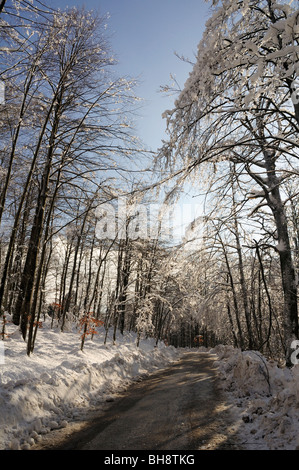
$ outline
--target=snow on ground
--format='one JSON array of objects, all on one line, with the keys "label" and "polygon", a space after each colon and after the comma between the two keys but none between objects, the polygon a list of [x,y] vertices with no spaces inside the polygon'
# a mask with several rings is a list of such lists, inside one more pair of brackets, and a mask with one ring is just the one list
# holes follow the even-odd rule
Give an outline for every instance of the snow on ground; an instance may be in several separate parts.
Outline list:
[{"label": "snow on ground", "polygon": [[222,388],[228,400],[239,417],[238,435],[245,449],[254,450],[299,450],[299,364],[289,368],[281,368],[274,360],[268,360],[257,351],[242,351],[229,346],[220,345],[208,352],[216,354],[216,360],[214,364],[218,368],[218,372],[221,379]]},{"label": "snow on ground", "polygon": [[63,333],[57,329],[52,329],[46,323],[38,332],[34,352],[29,358],[26,354],[26,346],[16,326],[9,324],[7,328],[8,338],[1,342],[0,354],[4,350],[4,360],[0,360],[0,450],[9,450],[28,449],[44,435],[52,430],[65,427],[68,423],[82,416],[86,411],[97,407],[118,391],[126,387],[129,383],[142,375],[167,366],[171,362],[179,359],[179,352],[172,347],[166,347],[163,342],[156,347],[153,339],[142,340],[138,349],[136,345],[136,337],[133,333],[118,334],[115,346],[110,336],[104,346],[104,333],[100,328],[92,340],[87,338],[82,352],[80,348],[80,333],[75,329]]},{"label": "snow on ground", "polygon": [[[80,349],[80,334],[75,328],[63,333],[57,329],[51,329],[47,321],[38,333],[34,352],[29,358],[26,354],[26,345],[22,339],[17,327],[11,324],[7,328],[8,338],[0,342],[0,450],[28,449],[44,435],[53,430],[61,428],[81,417],[89,410],[95,409],[140,376],[167,366],[173,361],[178,360],[182,352],[160,342],[157,348],[153,339],[142,340],[138,349],[135,335],[131,333],[118,334],[115,346],[110,336],[104,346],[104,332],[99,329],[99,334],[94,336],[93,340],[87,339],[82,353]],[[235,427],[239,439],[245,448],[250,450],[261,449],[277,449],[290,450],[299,448],[299,364],[290,369],[278,367],[276,362],[267,360],[260,353],[253,351],[243,351],[222,345],[212,349],[200,348],[199,353],[208,352],[214,355],[222,390],[237,419]]]}]

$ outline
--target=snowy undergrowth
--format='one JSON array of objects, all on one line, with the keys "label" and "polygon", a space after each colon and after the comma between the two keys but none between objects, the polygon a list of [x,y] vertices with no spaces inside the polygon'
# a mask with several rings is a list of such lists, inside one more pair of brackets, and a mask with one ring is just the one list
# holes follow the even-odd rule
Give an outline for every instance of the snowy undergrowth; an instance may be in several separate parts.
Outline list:
[{"label": "snowy undergrowth", "polygon": [[242,351],[229,346],[218,346],[209,351],[217,355],[215,363],[221,380],[222,388],[231,404],[238,412],[240,419],[238,433],[243,446],[250,450],[294,450],[299,448],[299,365],[290,368],[280,368],[274,360],[268,360],[258,352],[252,351]]},{"label": "snowy undergrowth", "polygon": [[29,358],[26,354],[26,346],[16,326],[10,324],[7,329],[9,336],[4,342],[4,364],[0,364],[0,449],[28,449],[44,435],[54,429],[65,427],[70,422],[80,418],[88,410],[95,408],[108,399],[114,393],[124,388],[140,376],[166,366],[171,362],[179,358],[179,352],[172,347],[166,347],[162,342],[156,347],[153,339],[141,340],[139,348],[136,347],[136,337],[133,333],[118,334],[115,346],[110,337],[104,346],[104,332],[99,329],[99,334],[86,341],[83,352],[80,351],[80,335],[77,330],[62,332],[44,323],[43,328],[39,330],[34,352]]}]

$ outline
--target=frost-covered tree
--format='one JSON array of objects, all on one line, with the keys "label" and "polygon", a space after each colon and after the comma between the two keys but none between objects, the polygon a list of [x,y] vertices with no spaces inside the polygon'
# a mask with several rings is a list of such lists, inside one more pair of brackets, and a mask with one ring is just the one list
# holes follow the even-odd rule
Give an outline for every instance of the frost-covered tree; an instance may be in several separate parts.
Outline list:
[{"label": "frost-covered tree", "polygon": [[170,137],[161,150],[160,156],[169,164],[174,162],[187,175],[198,169],[206,172],[219,166],[224,174],[228,172],[232,161],[235,165],[239,174],[249,181],[246,201],[257,200],[256,212],[265,203],[270,209],[276,226],[277,248],[279,254],[284,298],[284,325],[286,358],[289,363],[291,341],[298,336],[297,288],[287,224],[286,211],[280,184],[291,174],[297,175],[299,116],[298,88],[299,52],[299,25],[298,2],[275,2],[271,0],[243,0],[235,2],[228,0],[214,0],[213,13],[207,24],[203,37],[198,46],[196,62],[190,75],[172,110],[165,112]]},{"label": "frost-covered tree", "polygon": [[[26,338],[28,322],[31,318],[31,333],[34,321],[39,279],[47,258],[46,251],[52,236],[74,220],[83,222],[87,212],[96,207],[100,200],[112,196],[105,182],[117,171],[119,164],[125,172],[126,162],[135,151],[137,146],[129,118],[130,111],[136,99],[131,90],[134,83],[123,78],[114,76],[112,69],[116,63],[106,37],[105,18],[83,9],[71,9],[61,11],[26,8],[22,10],[22,2],[9,2],[10,8],[1,19],[0,30],[3,36],[1,54],[0,73],[10,85],[7,90],[7,101],[1,109],[0,124],[6,131],[3,152],[5,169],[3,183],[0,189],[0,217],[4,213],[12,228],[10,234],[6,230],[7,242],[0,286],[0,305],[6,307],[5,293],[11,267],[15,260],[14,251],[26,204],[31,196],[31,203],[26,221],[26,230],[18,281],[14,288],[18,293],[13,314],[14,324],[21,324],[22,334]],[[14,49],[6,47],[6,43],[15,44],[24,31],[25,39]],[[84,201],[82,214],[75,213],[79,200]],[[13,198],[13,213],[6,210]],[[8,35],[3,33],[6,27],[12,32]],[[20,18],[20,25],[15,25],[15,18]],[[17,177],[19,186],[16,194],[15,184]]]}]

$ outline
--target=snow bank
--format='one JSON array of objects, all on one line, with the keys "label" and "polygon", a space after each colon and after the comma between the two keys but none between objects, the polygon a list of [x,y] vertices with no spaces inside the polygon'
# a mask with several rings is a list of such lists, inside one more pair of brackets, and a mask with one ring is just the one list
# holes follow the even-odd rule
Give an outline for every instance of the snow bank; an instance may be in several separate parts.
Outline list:
[{"label": "snow bank", "polygon": [[299,366],[295,365],[291,368],[280,368],[275,361],[268,360],[257,351],[242,351],[229,346],[221,346],[214,347],[210,352],[218,356],[214,364],[217,367],[223,389],[228,399],[240,416],[240,423],[238,432],[245,448],[251,450],[255,449],[264,450],[294,450],[299,448]]},{"label": "snow bank", "polygon": [[[181,351],[160,342],[156,348],[153,339],[142,340],[138,349],[135,335],[127,332],[123,337],[120,333],[114,346],[111,337],[104,346],[104,331],[86,341],[83,352],[80,351],[80,334],[75,330],[63,333],[44,324],[43,328],[39,331],[34,352],[29,358],[26,354],[26,346],[20,335],[17,327],[9,325],[8,329],[9,337],[1,344],[0,355],[4,344],[4,359],[0,356],[0,450],[9,449],[28,449],[44,435],[55,429],[62,428],[77,420],[83,419],[87,411],[96,409],[118,392],[142,375],[166,366],[180,357]],[[232,409],[236,412],[239,438],[245,449],[273,449],[291,450],[299,448],[299,364],[290,369],[279,367],[275,361],[269,361],[257,351],[242,351],[229,346],[220,345],[210,350],[202,348],[203,352],[208,351],[215,356],[214,366],[217,368],[222,388]]]},{"label": "snow bank", "polygon": [[104,332],[100,332],[91,339],[86,340],[83,352],[80,351],[80,334],[76,331],[62,333],[58,330],[45,326],[39,331],[34,352],[29,358],[26,354],[26,346],[19,333],[17,327],[11,324],[8,328],[9,338],[4,341],[4,363],[0,365],[0,449],[28,449],[44,435],[54,429],[65,427],[69,422],[77,419],[89,410],[98,406],[116,392],[126,387],[133,380],[144,374],[166,366],[171,362],[179,358],[179,352],[172,347],[166,347],[162,342],[155,348],[155,342],[149,339],[141,341],[138,349],[136,345],[136,337],[132,334],[119,335],[115,346],[110,337],[104,346]]}]

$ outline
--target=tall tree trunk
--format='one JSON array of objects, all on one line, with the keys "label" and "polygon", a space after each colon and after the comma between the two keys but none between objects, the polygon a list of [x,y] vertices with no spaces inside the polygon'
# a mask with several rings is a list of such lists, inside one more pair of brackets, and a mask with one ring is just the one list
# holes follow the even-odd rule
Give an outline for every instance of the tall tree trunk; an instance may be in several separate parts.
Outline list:
[{"label": "tall tree trunk", "polygon": [[239,278],[241,287],[243,303],[248,336],[248,345],[249,349],[253,349],[254,345],[252,328],[251,321],[251,316],[248,299],[248,295],[245,276],[243,262],[243,257],[241,244],[239,230],[239,224],[237,216],[237,206],[235,198],[234,178],[236,174],[235,164],[231,164],[231,169],[230,167],[231,175],[232,201],[233,219],[234,230],[234,234],[236,242],[236,247],[238,258],[238,262]]},{"label": "tall tree trunk", "polygon": [[292,366],[291,357],[291,344],[293,340],[298,339],[298,316],[297,291],[295,271],[293,263],[286,216],[284,205],[281,198],[279,186],[279,181],[276,175],[275,168],[275,155],[267,151],[264,151],[264,159],[266,167],[270,189],[269,193],[266,197],[273,214],[276,223],[278,242],[277,249],[279,254],[282,280],[282,285],[284,296],[283,321],[284,325],[284,343],[286,358],[286,362],[288,366]]},{"label": "tall tree trunk", "polygon": [[86,210],[84,218],[81,227],[80,232],[77,237],[77,241],[76,243],[74,256],[73,267],[70,280],[68,289],[68,293],[66,297],[65,302],[63,302],[62,316],[62,320],[61,331],[63,331],[65,324],[65,319],[71,304],[72,292],[75,280],[76,273],[79,268],[77,264],[77,261],[83,235],[85,227],[87,217],[88,213],[88,210]]},{"label": "tall tree trunk", "polygon": [[122,280],[121,291],[119,297],[119,309],[120,313],[119,320],[119,326],[121,334],[124,334],[125,320],[126,305],[127,295],[127,291],[128,287],[131,268],[131,254],[130,243],[127,238],[124,249],[125,251],[122,269]]},{"label": "tall tree trunk", "polygon": [[[46,223],[44,239],[43,243],[39,262],[39,266],[37,272],[37,277],[34,289],[32,300],[31,315],[28,335],[27,350],[28,357],[32,351],[33,353],[35,339],[38,326],[37,325],[34,332],[34,330],[36,309],[37,305],[40,288],[41,285],[43,289],[43,282],[45,282],[47,271],[47,267],[49,264],[50,258],[50,254],[45,267],[46,251],[52,216],[54,209],[54,205],[58,191],[61,171],[59,170],[55,188],[48,211]],[[39,312],[36,321],[38,324],[41,308],[39,308]]]},{"label": "tall tree trunk", "polygon": [[244,271],[243,261],[243,257],[239,234],[238,223],[237,219],[234,213],[234,224],[235,228],[234,233],[236,241],[236,246],[238,258],[238,263],[239,277],[241,288],[243,303],[244,310],[246,323],[248,338],[248,345],[249,349],[253,349],[254,345],[252,329],[251,320],[251,315],[248,300],[248,295],[245,276]]},{"label": "tall tree trunk", "polygon": [[231,289],[232,294],[236,320],[238,331],[238,344],[241,349],[245,349],[244,348],[245,343],[243,335],[241,322],[240,315],[236,290],[232,272],[225,245],[219,232],[218,231],[217,235],[222,247],[223,252],[227,269],[227,278],[228,278]]},{"label": "tall tree trunk", "polygon": [[[32,179],[33,172],[34,172],[42,144],[53,109],[58,98],[58,90],[53,97],[39,135],[38,140],[30,167],[25,184],[20,200],[18,208],[16,213],[12,230],[8,247],[2,272],[0,287],[0,310],[2,305],[9,268],[13,251],[14,244],[18,229],[20,220],[22,213],[25,200],[29,190]],[[18,325],[20,320],[20,314],[16,311],[13,317],[13,322]],[[51,144],[47,155],[52,157],[51,151],[52,152]],[[52,137],[55,138],[55,133],[52,132]],[[59,105],[60,104],[56,104],[56,110]]]},{"label": "tall tree trunk", "polygon": [[6,0],[1,0],[0,5],[0,14],[3,10],[6,2]]},{"label": "tall tree trunk", "polygon": [[21,321],[21,327],[22,335],[25,341],[27,330],[27,325],[29,317],[34,314],[31,311],[31,303],[33,292],[39,249],[44,227],[44,216],[48,193],[50,173],[51,171],[54,148],[61,110],[61,104],[63,91],[62,89],[60,95],[57,99],[57,103],[55,106],[53,121],[49,143],[49,147],[43,173],[40,190],[39,191],[35,215],[31,232],[27,254],[20,284],[20,290],[16,304],[15,321]]}]

